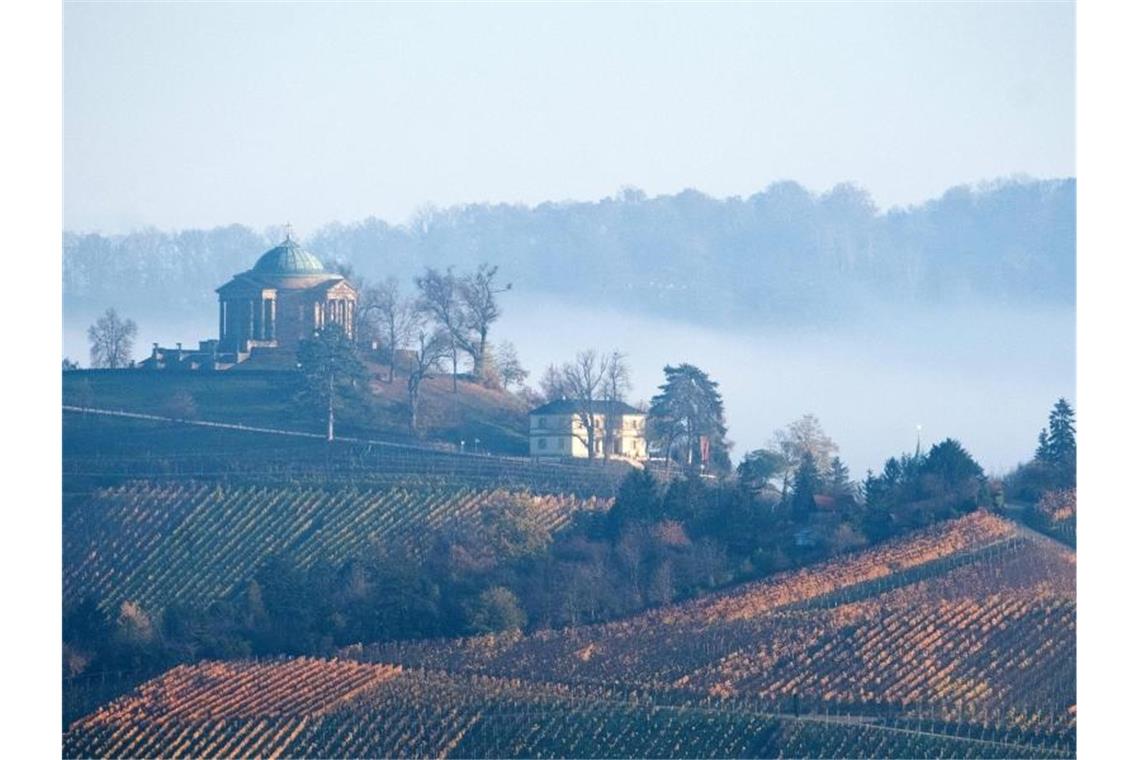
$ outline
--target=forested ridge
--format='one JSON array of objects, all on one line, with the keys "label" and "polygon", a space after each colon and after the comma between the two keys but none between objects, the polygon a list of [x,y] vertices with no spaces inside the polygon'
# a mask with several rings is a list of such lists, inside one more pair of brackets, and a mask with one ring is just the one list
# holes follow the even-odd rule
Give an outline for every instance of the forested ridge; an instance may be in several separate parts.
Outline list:
[{"label": "forested ridge", "polygon": [[[847,184],[817,195],[793,182],[777,183],[749,197],[713,198],[694,190],[651,198],[632,188],[596,202],[543,203],[537,206],[476,204],[420,211],[409,223],[395,226],[375,217],[352,223],[334,222],[303,236],[306,246],[329,263],[349,264],[369,280],[394,275],[405,280],[428,266],[469,268],[484,260],[498,264],[516,287],[532,293],[591,299],[597,306],[639,311],[713,325],[732,322],[785,323],[828,321],[883,304],[932,306],[983,303],[1019,305],[1073,305],[1075,277],[1075,179],[1022,179],[951,188],[938,199],[904,209],[878,210],[867,192]],[[213,307],[214,289],[280,239],[281,229],[255,230],[237,224],[206,230],[140,230],[124,235],[66,232],[63,239],[65,308],[116,305],[135,313],[192,314]]]}]

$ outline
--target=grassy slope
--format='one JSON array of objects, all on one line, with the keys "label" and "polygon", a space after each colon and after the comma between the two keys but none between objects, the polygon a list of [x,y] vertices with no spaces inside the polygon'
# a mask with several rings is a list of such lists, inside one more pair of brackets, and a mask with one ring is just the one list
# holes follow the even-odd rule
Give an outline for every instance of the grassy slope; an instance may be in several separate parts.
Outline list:
[{"label": "grassy slope", "polygon": [[[298,408],[293,400],[297,389],[297,377],[287,372],[255,372],[187,373],[130,371],[104,372],[93,371],[63,373],[64,404],[163,415],[175,415],[174,398],[182,391],[193,397],[198,419],[320,433],[324,430],[324,418]],[[483,448],[498,454],[526,455],[526,404],[512,394],[461,381],[458,392],[453,394],[450,377],[430,378],[423,387],[421,414],[423,436],[429,440],[455,444],[464,439],[471,445],[477,437]],[[337,424],[341,435],[411,441],[406,424],[406,378],[398,375],[391,384],[382,381],[386,370],[376,365],[368,365],[373,378],[367,398],[345,410]]]}]

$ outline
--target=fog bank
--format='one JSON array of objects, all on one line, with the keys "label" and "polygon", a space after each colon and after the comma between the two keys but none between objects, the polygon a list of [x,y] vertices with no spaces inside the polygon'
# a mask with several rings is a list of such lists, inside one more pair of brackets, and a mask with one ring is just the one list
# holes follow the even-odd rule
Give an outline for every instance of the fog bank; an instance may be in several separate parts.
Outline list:
[{"label": "fog bank", "polygon": [[[850,321],[842,327],[715,329],[613,310],[583,309],[571,301],[512,293],[504,297],[504,316],[492,334],[493,341],[512,340],[534,384],[547,364],[568,360],[582,348],[617,349],[628,354],[634,387],[630,400],[648,400],[655,392],[666,363],[690,362],[707,371],[721,385],[735,461],[747,450],[765,445],[774,430],[807,411],[815,413],[838,444],[855,477],[869,467],[878,469],[887,456],[914,449],[916,425],[921,424],[924,444],[950,437],[959,438],[986,469],[997,473],[1031,457],[1037,434],[1057,396],[1073,397],[1075,386],[1075,323],[1073,310],[1062,308],[1034,310],[996,307],[883,313]],[[167,322],[140,314],[134,315],[140,326],[135,355],[144,358],[154,340],[166,346],[214,336],[217,328],[214,315],[208,311],[197,318]],[[64,353],[87,365],[86,328],[97,314],[72,309],[65,316]]]}]

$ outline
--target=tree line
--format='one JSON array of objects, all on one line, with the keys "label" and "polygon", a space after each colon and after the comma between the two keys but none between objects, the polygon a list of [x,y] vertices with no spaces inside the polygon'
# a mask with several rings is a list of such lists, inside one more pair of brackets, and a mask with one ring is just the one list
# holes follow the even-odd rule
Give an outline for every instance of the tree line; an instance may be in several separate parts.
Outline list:
[{"label": "tree line", "polygon": [[1071,544],[1075,544],[1077,469],[1076,411],[1066,398],[1059,398],[1051,409],[1046,424],[1039,433],[1033,458],[1004,477],[1003,486],[1009,498],[1029,507],[1022,515],[1032,526]]},{"label": "tree line", "polygon": [[[928,203],[886,211],[877,209],[867,192],[847,184],[816,194],[793,182],[779,182],[747,197],[717,199],[694,190],[653,197],[631,188],[594,202],[545,203],[535,206],[479,204],[424,210],[404,225],[373,219],[327,225],[308,236],[312,249],[325,260],[347,262],[367,277],[380,279],[392,273],[407,280],[423,272],[426,265],[472,269],[490,254],[511,269],[516,287],[573,300],[628,293],[631,288],[643,295],[630,308],[676,319],[726,325],[834,320],[873,306],[991,302],[1073,305],[1075,278],[1075,180],[1007,181],[972,187],[955,187]],[[201,313],[210,308],[213,289],[229,278],[251,250],[265,250],[281,239],[280,229],[259,230],[235,225],[206,230],[139,230],[126,235],[68,232],[62,241],[65,307],[116,303],[140,317]],[[780,276],[740,276],[741,272],[780,272]],[[590,271],[590,278],[566,277],[569,271]],[[149,287],[126,290],[126,283],[141,281]]]}]

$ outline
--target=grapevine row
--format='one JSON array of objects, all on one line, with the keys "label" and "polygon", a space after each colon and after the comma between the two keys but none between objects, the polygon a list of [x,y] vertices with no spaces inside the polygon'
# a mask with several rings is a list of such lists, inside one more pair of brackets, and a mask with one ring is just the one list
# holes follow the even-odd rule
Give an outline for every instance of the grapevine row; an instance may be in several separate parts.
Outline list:
[{"label": "grapevine row", "polygon": [[187,604],[204,604],[223,597],[251,577],[265,557],[285,552],[304,567],[320,558],[336,563],[358,555],[374,542],[402,546],[414,555],[441,528],[474,515],[485,504],[499,498],[521,498],[532,508],[543,526],[553,531],[565,524],[576,509],[607,509],[608,500],[455,487],[428,480],[384,487],[289,488],[260,485],[229,486],[220,484],[138,482],[96,490],[65,505],[64,588],[65,600],[94,595],[108,609],[130,599],[148,609],[161,608],[174,599]]}]

